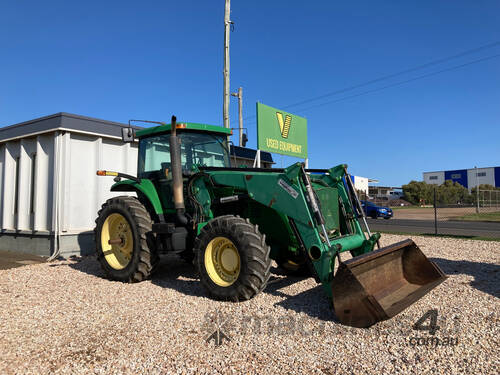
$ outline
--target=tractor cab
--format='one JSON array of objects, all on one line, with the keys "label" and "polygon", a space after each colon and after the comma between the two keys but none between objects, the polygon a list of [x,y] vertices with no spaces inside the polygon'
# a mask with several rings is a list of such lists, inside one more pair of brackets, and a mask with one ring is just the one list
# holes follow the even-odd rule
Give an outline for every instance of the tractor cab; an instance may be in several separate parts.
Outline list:
[{"label": "tractor cab", "polygon": [[[202,167],[231,167],[227,136],[231,134],[231,130],[218,126],[195,123],[175,123],[176,141],[179,149],[182,178],[185,182]],[[139,140],[137,178],[142,179],[147,179],[151,181],[157,190],[163,209],[174,210],[173,193],[173,173],[171,155],[171,146],[172,124],[165,124],[158,126],[137,131],[136,136]]]},{"label": "tractor cab", "polygon": [[[195,123],[181,123],[176,125],[177,137],[180,144],[182,173],[186,178],[200,167],[230,167],[230,157],[227,136],[231,134],[230,130],[222,127]],[[155,180],[169,178],[171,167],[170,141],[171,125],[167,124],[139,131],[135,134],[139,139],[138,166],[137,177]]]}]

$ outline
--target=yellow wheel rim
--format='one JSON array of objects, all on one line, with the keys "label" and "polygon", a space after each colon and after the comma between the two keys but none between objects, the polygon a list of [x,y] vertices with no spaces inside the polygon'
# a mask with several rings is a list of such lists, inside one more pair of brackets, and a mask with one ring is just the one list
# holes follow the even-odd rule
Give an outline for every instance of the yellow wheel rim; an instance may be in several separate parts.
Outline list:
[{"label": "yellow wheel rim", "polygon": [[236,247],[232,241],[225,237],[216,237],[210,241],[205,250],[204,262],[206,271],[213,282],[218,285],[223,287],[227,287],[233,284],[238,278],[240,271],[240,257]]},{"label": "yellow wheel rim", "polygon": [[102,227],[101,234],[101,245],[106,261],[113,269],[120,270],[125,268],[129,263],[131,259],[134,245],[132,231],[129,223],[125,217],[118,213],[113,213],[106,218]]}]

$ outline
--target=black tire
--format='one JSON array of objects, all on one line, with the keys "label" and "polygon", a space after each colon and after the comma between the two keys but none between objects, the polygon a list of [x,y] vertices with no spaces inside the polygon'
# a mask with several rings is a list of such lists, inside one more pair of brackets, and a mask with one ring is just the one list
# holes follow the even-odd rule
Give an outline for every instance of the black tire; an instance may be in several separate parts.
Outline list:
[{"label": "black tire", "polygon": [[[139,282],[148,278],[159,261],[154,244],[154,237],[152,231],[152,221],[150,215],[144,206],[136,197],[126,196],[120,196],[118,197],[109,199],[103,204],[96,220],[96,226],[94,230],[97,256],[102,268],[109,279],[126,282]],[[132,234],[132,253],[127,265],[121,269],[117,269],[111,266],[104,254],[102,247],[101,240],[103,225],[108,217],[113,214],[119,214],[127,220]]]},{"label": "black tire", "polygon": [[[221,300],[242,301],[251,299],[266,287],[270,274],[271,263],[270,254],[270,248],[265,241],[265,236],[259,232],[257,225],[253,225],[249,220],[231,215],[226,215],[211,220],[202,230],[195,240],[194,249],[195,257],[195,264],[198,269],[201,283],[211,297]],[[215,283],[209,275],[205,263],[205,253],[210,242],[217,237],[224,237],[230,240],[236,246],[240,261],[239,276],[230,286],[221,286]]]},{"label": "black tire", "polygon": [[373,211],[371,215],[370,215],[372,219],[377,219],[378,217],[378,215],[376,211]]}]

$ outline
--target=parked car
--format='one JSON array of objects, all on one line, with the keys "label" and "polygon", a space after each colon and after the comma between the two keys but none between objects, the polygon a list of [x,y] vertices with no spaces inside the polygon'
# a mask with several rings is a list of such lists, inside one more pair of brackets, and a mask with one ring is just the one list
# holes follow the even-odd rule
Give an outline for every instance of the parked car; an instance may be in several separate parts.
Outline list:
[{"label": "parked car", "polygon": [[371,202],[363,201],[362,199],[361,204],[364,210],[366,216],[376,219],[379,217],[383,217],[385,219],[389,219],[393,216],[393,212],[391,208],[382,206],[378,206],[375,204]]}]

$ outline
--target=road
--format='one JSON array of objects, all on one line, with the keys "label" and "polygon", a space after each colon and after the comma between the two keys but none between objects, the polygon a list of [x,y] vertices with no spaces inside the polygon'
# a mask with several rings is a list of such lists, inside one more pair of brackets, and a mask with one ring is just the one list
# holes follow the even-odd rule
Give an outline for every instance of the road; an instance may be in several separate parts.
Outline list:
[{"label": "road", "polygon": [[[465,236],[477,236],[495,238],[500,238],[500,223],[486,222],[456,221],[438,221],[438,234],[447,234]],[[380,231],[401,232],[427,234],[435,234],[434,220],[428,220],[394,219],[387,220],[381,219],[368,219],[368,224],[371,230]]]}]

